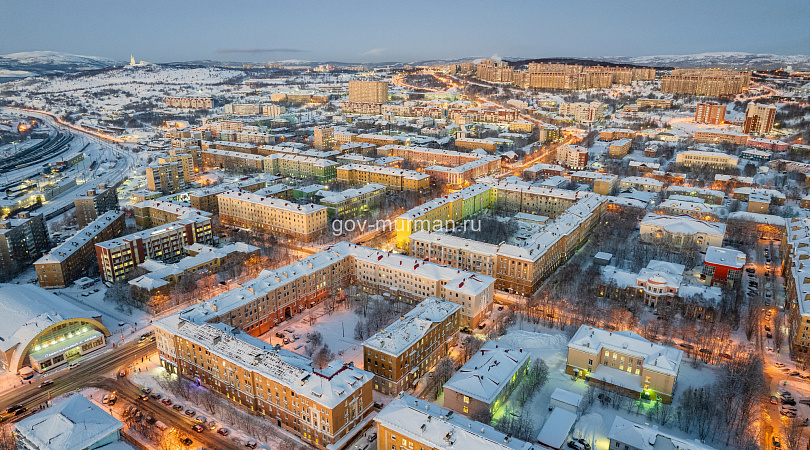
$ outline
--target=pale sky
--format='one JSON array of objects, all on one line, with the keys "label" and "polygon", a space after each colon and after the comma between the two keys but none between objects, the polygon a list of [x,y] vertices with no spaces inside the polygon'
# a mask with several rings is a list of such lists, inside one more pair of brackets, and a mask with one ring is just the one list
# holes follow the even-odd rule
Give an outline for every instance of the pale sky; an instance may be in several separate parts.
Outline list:
[{"label": "pale sky", "polygon": [[418,1],[312,1],[302,0],[282,1],[149,1],[54,1],[30,0],[23,2],[0,0],[0,54],[41,50],[105,57],[126,61],[131,53],[139,60],[165,62],[203,59],[256,62],[293,59],[315,61],[368,62],[411,61],[489,56],[538,58],[543,57],[636,56],[730,51],[784,54],[810,54],[810,0],[612,0]]}]

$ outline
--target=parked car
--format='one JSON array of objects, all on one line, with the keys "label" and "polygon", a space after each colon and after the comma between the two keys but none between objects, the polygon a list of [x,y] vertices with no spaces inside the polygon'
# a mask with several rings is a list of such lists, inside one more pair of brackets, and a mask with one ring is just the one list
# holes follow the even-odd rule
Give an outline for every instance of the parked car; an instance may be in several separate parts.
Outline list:
[{"label": "parked car", "polygon": [[210,421],[209,421],[207,425],[210,430],[213,431],[216,429],[217,425],[218,425],[216,421],[212,420]]},{"label": "parked car", "polygon": [[230,432],[229,431],[227,428],[219,428],[217,431],[217,433],[223,436],[228,436]]},{"label": "parked car", "polygon": [[766,326],[764,327],[765,331],[766,331],[770,332],[771,330],[772,329],[768,326]]},{"label": "parked car", "polygon": [[199,424],[194,424],[192,427],[192,428],[195,432],[200,433],[204,431],[205,429],[206,428]]},{"label": "parked car", "polygon": [[569,441],[567,445],[568,447],[574,450],[585,450],[585,447],[578,442],[571,440],[573,441]]},{"label": "parked car", "polygon": [[377,437],[377,433],[369,433],[367,436],[367,441],[369,442],[373,442]]},{"label": "parked car", "polygon": [[190,417],[195,415],[196,413],[196,411],[190,408],[189,408],[185,410],[184,414]]},{"label": "parked car", "polygon": [[152,389],[148,387],[142,387],[141,389],[144,393],[149,394],[152,392]]},{"label": "parked car", "polygon": [[779,437],[775,435],[773,435],[772,438],[772,444],[774,448],[781,448],[781,442]]},{"label": "parked car", "polygon": [[245,447],[247,447],[253,449],[257,448],[258,444],[255,440],[251,439],[245,443]]},{"label": "parked car", "polygon": [[18,409],[13,413],[14,415],[15,416],[19,416],[25,413],[28,409],[27,407],[22,407]]},{"label": "parked car", "polygon": [[187,437],[184,438],[180,441],[186,446],[190,446],[193,444],[193,440]]},{"label": "parked car", "polygon": [[201,415],[199,415],[194,419],[198,422],[202,424],[204,424],[207,422],[207,418]]},{"label": "parked car", "polygon": [[778,398],[775,396],[771,396],[770,399],[770,403],[773,404],[778,404]]},{"label": "parked car", "polygon": [[166,398],[165,398],[161,400],[161,404],[162,403],[167,406],[168,406],[172,405],[172,401],[170,399]]},{"label": "parked car", "polygon": [[102,399],[102,404],[106,404],[105,405],[109,403],[109,395],[104,395]]},{"label": "parked car", "polygon": [[184,409],[182,405],[178,404],[175,404],[172,408],[178,412],[183,410]]},{"label": "parked car", "polygon": [[796,404],[796,400],[791,397],[784,397],[781,399],[781,403],[784,405],[795,406]]},{"label": "parked car", "polygon": [[70,364],[69,363],[68,369],[72,369],[78,367],[80,364],[80,362],[74,362]]},{"label": "parked car", "polygon": [[772,334],[771,333],[767,333],[766,336],[769,340],[770,339],[772,338]]},{"label": "parked car", "polygon": [[125,377],[127,374],[127,372],[125,368],[118,373],[119,378],[120,377]]},{"label": "parked car", "polygon": [[156,400],[160,400],[162,398],[162,394],[158,393],[152,393],[151,392],[150,397]]}]

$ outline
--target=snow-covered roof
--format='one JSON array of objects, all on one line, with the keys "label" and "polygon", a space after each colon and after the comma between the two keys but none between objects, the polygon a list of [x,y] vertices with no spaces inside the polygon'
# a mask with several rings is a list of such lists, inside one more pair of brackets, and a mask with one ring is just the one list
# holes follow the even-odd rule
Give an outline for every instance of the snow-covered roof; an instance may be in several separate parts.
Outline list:
[{"label": "snow-covered roof", "polygon": [[671,209],[680,212],[693,212],[703,214],[714,214],[714,209],[702,202],[685,201],[677,200],[670,198],[661,203],[660,207],[666,209]]},{"label": "snow-covered roof", "polygon": [[428,402],[408,395],[404,395],[396,398],[378,413],[374,420],[386,428],[408,437],[417,442],[426,443],[436,450],[453,450],[457,449],[478,450],[538,450],[542,447],[510,437],[488,425],[477,422]]},{"label": "snow-covered roof", "polygon": [[21,343],[20,350],[47,328],[64,320],[80,318],[96,318],[100,321],[101,313],[92,310],[81,308],[63,299],[52,292],[31,284],[0,284],[0,343],[0,351],[7,351]]},{"label": "snow-covered roof", "polygon": [[693,234],[702,233],[712,235],[725,236],[726,224],[717,222],[710,222],[697,219],[687,216],[673,216],[650,213],[643,218],[641,224],[663,228],[671,233],[684,234]]},{"label": "snow-covered roof", "polygon": [[345,170],[350,171],[354,170],[358,171],[382,174],[391,176],[402,177],[407,179],[420,180],[429,178],[429,175],[406,169],[399,169],[390,167],[369,165],[351,164],[348,164],[338,167],[338,170]]},{"label": "snow-covered roof", "polygon": [[706,251],[704,262],[709,264],[726,266],[738,269],[742,269],[746,262],[746,257],[745,253],[734,249],[709,246]]},{"label": "snow-covered roof", "polygon": [[45,255],[38,259],[34,264],[42,264],[62,262],[79,249],[90,242],[100,234],[112,223],[125,213],[117,211],[108,211],[96,219],[84,228]]},{"label": "snow-covered roof", "polygon": [[156,326],[162,328],[168,333],[179,336],[206,349],[215,355],[250,372],[255,372],[282,384],[299,395],[326,407],[333,408],[343,401],[350,397],[372,379],[373,374],[336,360],[321,370],[316,370],[306,364],[306,359],[288,352],[277,351],[265,343],[240,332],[228,331],[226,325],[196,324],[183,320],[178,313],[156,322]]},{"label": "snow-covered roof", "polygon": [[[243,202],[259,205],[298,214],[311,214],[325,209],[325,206],[313,204],[300,205],[293,202],[272,197],[267,197],[260,194],[231,190],[218,195],[219,198],[228,198]],[[321,186],[314,191],[324,188]]]},{"label": "snow-covered roof", "polygon": [[555,388],[551,396],[551,400],[555,401],[576,407],[578,407],[583,399],[583,395],[576,394],[570,391],[559,388]]},{"label": "snow-covered roof", "polygon": [[638,177],[632,176],[620,179],[622,184],[627,184],[647,186],[653,186],[662,187],[664,183],[660,181],[653,178],[645,177]]},{"label": "snow-covered roof", "polygon": [[764,195],[773,198],[780,199],[784,201],[786,198],[785,194],[777,190],[771,189],[760,188],[744,187],[740,187],[735,189],[733,193],[735,196],[738,195],[748,196],[753,195]]},{"label": "snow-covered roof", "polygon": [[15,424],[15,428],[28,441],[39,449],[78,449],[91,448],[96,443],[103,440],[111,434],[119,432],[123,427],[123,423],[116,419],[82,395],[76,394],[61,402]]},{"label": "snow-covered roof", "polygon": [[609,439],[639,450],[677,449],[682,450],[713,450],[715,449],[696,440],[689,440],[675,437],[669,434],[658,430],[657,428],[632,422],[617,415],[614,420],[613,424],[608,435]]},{"label": "snow-covered roof", "polygon": [[487,341],[479,351],[473,356],[445,383],[443,387],[481,401],[490,405],[498,396],[513,376],[523,367],[529,359],[528,351],[508,346],[492,341]]},{"label": "snow-covered roof", "polygon": [[632,331],[608,331],[603,329],[582,325],[568,343],[568,348],[596,355],[603,349],[607,349],[621,353],[643,358],[643,366],[645,371],[649,370],[673,376],[677,376],[679,368],[684,352],[678,349],[653,343]]},{"label": "snow-covered roof", "polygon": [[382,330],[364,341],[363,346],[370,349],[394,356],[399,356],[402,352],[406,351],[426,335],[435,324],[439,324],[456,312],[461,309],[460,305],[432,297],[428,297],[405,315]]},{"label": "snow-covered roof", "polygon": [[153,209],[176,215],[177,219],[201,217],[210,217],[214,214],[204,211],[164,200],[149,199],[132,205],[135,208]]},{"label": "snow-covered roof", "polygon": [[568,435],[577,419],[577,414],[562,408],[558,407],[553,409],[540,431],[537,437],[539,443],[558,449],[563,448]]},{"label": "snow-covered roof", "polygon": [[671,195],[674,193],[681,193],[690,196],[698,196],[703,195],[707,196],[723,198],[725,197],[725,193],[721,191],[702,188],[693,187],[685,186],[669,186],[667,189],[667,195]]}]

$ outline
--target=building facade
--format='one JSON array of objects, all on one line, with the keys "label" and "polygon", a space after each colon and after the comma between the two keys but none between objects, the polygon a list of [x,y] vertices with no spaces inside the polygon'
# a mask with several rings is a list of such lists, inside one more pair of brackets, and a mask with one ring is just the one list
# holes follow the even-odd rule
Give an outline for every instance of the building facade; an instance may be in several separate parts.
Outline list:
[{"label": "building facade", "polygon": [[84,228],[94,221],[100,216],[109,211],[116,211],[119,206],[116,189],[113,187],[108,187],[104,184],[100,184],[97,189],[90,189],[73,200],[79,225],[79,227]]}]

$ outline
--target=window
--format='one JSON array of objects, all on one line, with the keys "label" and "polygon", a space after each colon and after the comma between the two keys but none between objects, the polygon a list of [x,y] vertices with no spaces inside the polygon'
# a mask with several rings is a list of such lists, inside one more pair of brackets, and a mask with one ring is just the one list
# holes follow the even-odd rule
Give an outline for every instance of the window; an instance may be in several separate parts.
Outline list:
[{"label": "window", "polygon": [[469,411],[469,410],[468,406],[464,406],[463,408],[463,412],[466,413],[470,412]]},{"label": "window", "polygon": [[464,403],[469,404],[469,397],[465,395],[463,399]]}]

